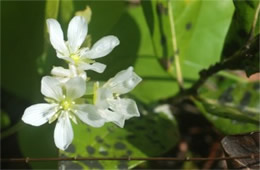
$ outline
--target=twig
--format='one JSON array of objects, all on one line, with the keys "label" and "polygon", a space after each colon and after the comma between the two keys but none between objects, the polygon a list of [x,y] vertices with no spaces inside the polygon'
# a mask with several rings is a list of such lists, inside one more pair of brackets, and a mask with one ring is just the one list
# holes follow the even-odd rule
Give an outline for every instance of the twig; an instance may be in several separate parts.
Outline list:
[{"label": "twig", "polygon": [[79,157],[57,158],[59,157],[51,158],[28,158],[30,157],[24,158],[0,158],[0,162],[26,162],[24,163],[43,161],[82,161],[87,160],[91,161],[95,160],[106,161],[118,161],[122,160],[129,161],[204,161],[215,160],[213,161],[222,160],[242,159],[251,159],[258,158],[260,155],[258,154],[253,154],[249,155],[240,156],[232,157],[226,157],[206,158],[198,158],[200,157],[195,158],[185,157],[186,158],[168,157],[150,157],[146,158],[142,157],[122,157],[118,158],[112,157],[83,157],[77,158]]},{"label": "twig", "polygon": [[[167,103],[177,103],[189,97],[190,96],[195,96],[197,95],[197,91],[201,85],[203,85],[208,79],[208,78],[222,70],[229,69],[240,69],[241,63],[241,61],[246,60],[250,60],[252,56],[251,54],[258,50],[260,36],[258,35],[257,37],[250,41],[249,48],[246,45],[237,52],[232,56],[223,61],[221,61],[211,66],[207,69],[201,71],[200,74],[200,78],[189,88],[179,92],[178,94],[174,96],[167,99],[166,98]],[[164,101],[160,101],[164,103],[166,102]]]},{"label": "twig", "polygon": [[172,10],[171,0],[168,0],[168,12],[170,24],[172,37],[173,52],[175,67],[176,67],[177,81],[180,88],[182,90],[184,86],[183,85],[183,80],[181,68],[180,63],[178,50],[177,45],[177,43],[175,29],[174,20]]}]

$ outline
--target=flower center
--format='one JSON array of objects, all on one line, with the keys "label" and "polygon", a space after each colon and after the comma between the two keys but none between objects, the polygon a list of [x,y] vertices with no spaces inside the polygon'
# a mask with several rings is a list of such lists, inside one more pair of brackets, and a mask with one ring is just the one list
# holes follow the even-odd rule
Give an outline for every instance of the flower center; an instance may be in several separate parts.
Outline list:
[{"label": "flower center", "polygon": [[75,102],[69,99],[65,99],[60,103],[60,107],[61,105],[62,109],[67,110],[71,110],[72,106],[76,103]]},{"label": "flower center", "polygon": [[80,60],[80,56],[76,54],[72,54],[70,57],[72,58],[76,65],[77,64],[78,64]]}]

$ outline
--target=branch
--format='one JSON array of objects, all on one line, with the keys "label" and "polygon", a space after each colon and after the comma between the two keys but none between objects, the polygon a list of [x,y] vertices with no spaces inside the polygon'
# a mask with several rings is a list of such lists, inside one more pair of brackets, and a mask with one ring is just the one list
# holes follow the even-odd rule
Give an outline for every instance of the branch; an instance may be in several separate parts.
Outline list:
[{"label": "branch", "polygon": [[260,155],[258,154],[253,154],[249,155],[240,156],[232,157],[225,157],[205,158],[198,158],[200,157],[195,158],[185,157],[186,158],[167,157],[150,157],[146,158],[142,157],[122,157],[118,158],[112,157],[84,157],[76,158],[78,157],[59,158],[58,157],[52,158],[28,158],[30,157],[24,158],[0,158],[0,162],[23,162],[27,163],[31,162],[48,161],[80,161],[89,160],[113,161],[118,161],[122,160],[129,161],[206,161],[213,160],[215,161],[220,160],[224,160],[243,159],[252,159],[259,158]]},{"label": "branch", "polygon": [[[174,96],[167,99],[166,100],[167,103],[178,103],[184,99],[185,99],[191,96],[197,96],[197,91],[208,79],[208,78],[222,70],[229,69],[241,69],[241,68],[244,63],[240,61],[250,60],[255,56],[251,54],[253,54],[259,50],[259,43],[260,39],[259,38],[260,36],[258,35],[242,48],[232,56],[211,66],[207,69],[203,70],[198,74],[200,74],[200,78],[189,88],[182,91],[181,91]],[[160,102],[165,103],[165,100]]]}]

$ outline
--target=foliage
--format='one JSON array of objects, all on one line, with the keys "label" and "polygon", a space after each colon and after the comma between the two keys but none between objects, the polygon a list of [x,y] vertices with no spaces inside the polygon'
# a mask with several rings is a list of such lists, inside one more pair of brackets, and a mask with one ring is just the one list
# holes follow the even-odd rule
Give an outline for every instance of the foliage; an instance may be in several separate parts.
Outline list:
[{"label": "foliage", "polygon": [[[42,100],[40,93],[40,77],[50,72],[52,65],[64,65],[56,56],[55,52],[50,46],[46,23],[46,18],[55,18],[59,20],[64,31],[73,15],[83,15],[89,18],[89,31],[90,35],[85,43],[89,46],[105,35],[114,35],[120,38],[120,44],[110,55],[98,60],[108,66],[103,75],[89,71],[88,75],[93,81],[98,80],[104,81],[113,76],[119,71],[131,65],[135,68],[136,73],[142,77],[143,81],[129,96],[137,100],[141,109],[142,118],[129,119],[123,129],[116,126],[109,124],[101,128],[88,127],[82,124],[73,126],[75,133],[75,138],[70,148],[63,152],[58,152],[53,142],[53,125],[47,125],[37,128],[25,125],[18,129],[18,145],[24,157],[86,157],[90,156],[99,157],[121,157],[125,156],[138,157],[160,156],[175,148],[182,136],[179,131],[175,111],[170,112],[173,116],[169,117],[162,113],[155,113],[154,108],[164,102],[175,107],[185,99],[193,102],[203,116],[222,134],[236,134],[258,130],[260,121],[259,104],[260,87],[259,80],[251,81],[236,74],[230,73],[229,69],[234,70],[239,69],[250,75],[259,72],[259,10],[260,6],[258,1],[251,0],[245,1],[232,0],[220,1],[191,0],[177,1],[156,0],[146,1],[136,4],[131,1],[95,1],[49,0],[37,2],[27,1],[22,2],[10,1],[2,2],[2,51],[2,74],[1,89],[32,104]],[[83,161],[81,162],[59,162],[59,167],[90,169],[115,169],[134,168],[144,162],[141,161],[113,161]],[[17,104],[11,99],[4,102],[1,114],[1,130],[8,128],[20,119],[26,106],[22,109],[17,108],[15,113],[5,108]],[[56,168],[58,163],[50,162],[31,163],[32,168]],[[177,81],[176,64],[181,68],[184,87],[181,91]],[[171,31],[171,22],[174,23],[175,37]],[[173,15],[173,21],[168,15],[171,8]],[[173,49],[173,41],[176,40],[177,49]],[[179,63],[175,63],[177,54],[180,59]],[[87,87],[88,92],[92,91],[91,87]]]}]

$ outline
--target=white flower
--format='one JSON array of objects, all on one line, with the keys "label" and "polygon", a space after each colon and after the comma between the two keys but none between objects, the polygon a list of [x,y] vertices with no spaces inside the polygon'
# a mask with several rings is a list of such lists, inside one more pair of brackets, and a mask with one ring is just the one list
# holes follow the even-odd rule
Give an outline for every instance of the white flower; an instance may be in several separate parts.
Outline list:
[{"label": "white flower", "polygon": [[94,95],[94,102],[97,109],[97,113],[103,117],[107,122],[112,122],[116,124],[121,127],[125,126],[124,125],[125,120],[126,120],[132,117],[139,117],[140,115],[136,104],[134,100],[130,99],[123,99],[119,97],[120,94],[124,94],[127,93],[133,89],[142,79],[134,72],[132,67],[130,67],[126,70],[124,70],[116,74],[116,76],[112,78],[100,88],[97,88],[97,89]]},{"label": "white flower", "polygon": [[86,37],[88,29],[87,22],[84,17],[80,16],[76,16],[70,21],[67,33],[68,41],[65,42],[62,30],[60,24],[54,19],[47,19],[47,24],[50,36],[50,41],[52,45],[56,50],[58,57],[65,60],[83,70],[93,70],[97,72],[102,73],[106,67],[106,65],[93,61],[96,59],[108,55],[113,49],[115,46],[119,45],[119,41],[117,37],[110,35],[111,36],[106,36],[101,39],[95,43],[91,49],[87,48],[80,48]]},{"label": "white flower", "polygon": [[78,77],[68,80],[65,84],[61,83],[55,78],[48,76],[42,77],[41,86],[41,93],[46,97],[49,104],[45,103],[36,104],[31,106],[26,109],[21,119],[26,123],[35,126],[40,126],[48,121],[50,123],[58,119],[54,132],[54,140],[56,145],[59,149],[64,150],[70,145],[73,139],[73,130],[70,120],[71,118],[76,124],[77,122],[76,116],[85,123],[95,127],[99,127],[103,126],[104,122],[101,116],[97,115],[95,110],[88,104],[81,104],[77,102],[84,94],[86,90],[85,83],[83,79]]},{"label": "white flower", "polygon": [[83,70],[78,69],[75,65],[69,64],[69,69],[66,69],[62,67],[53,67],[52,71],[51,69],[51,74],[57,79],[61,82],[64,83],[71,79],[72,78],[76,77],[80,77],[84,80],[86,81],[87,79],[87,75],[85,71]]}]

